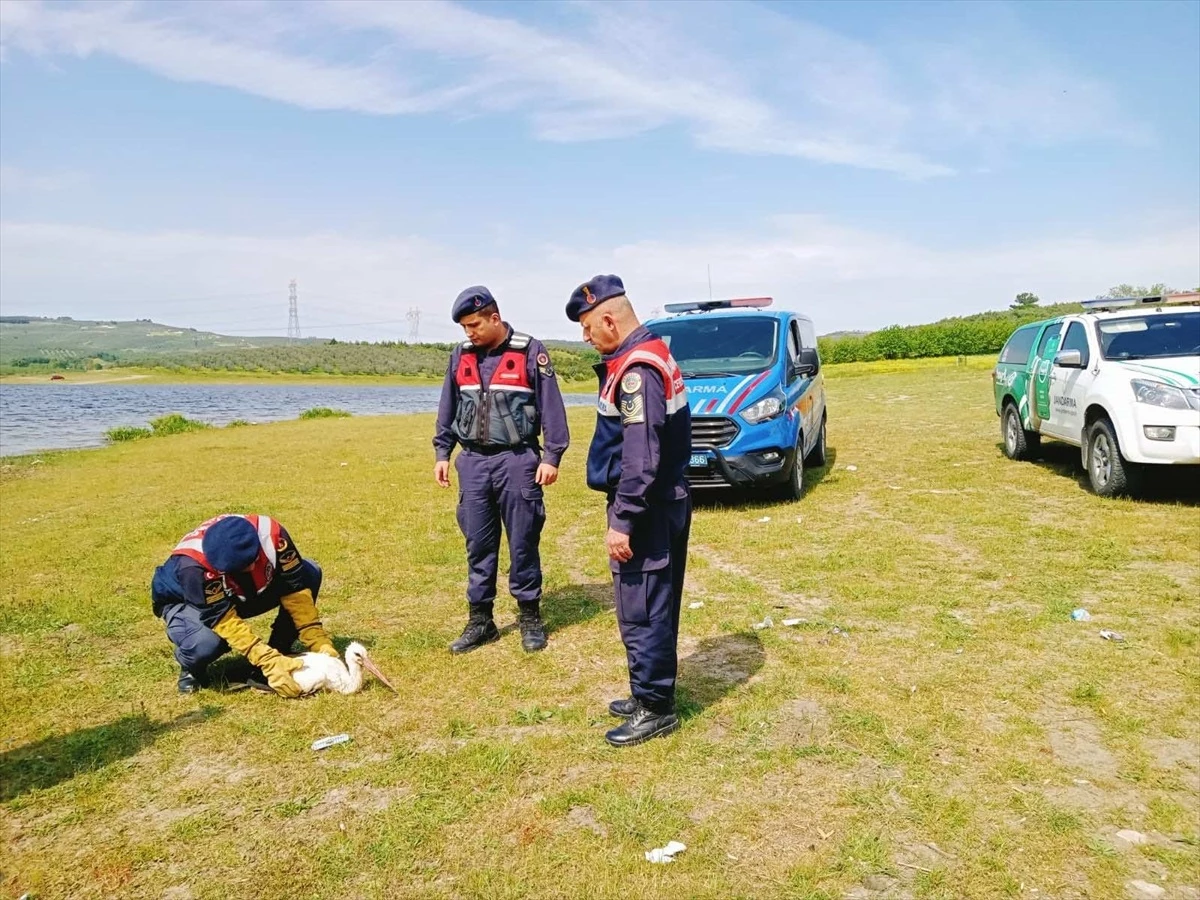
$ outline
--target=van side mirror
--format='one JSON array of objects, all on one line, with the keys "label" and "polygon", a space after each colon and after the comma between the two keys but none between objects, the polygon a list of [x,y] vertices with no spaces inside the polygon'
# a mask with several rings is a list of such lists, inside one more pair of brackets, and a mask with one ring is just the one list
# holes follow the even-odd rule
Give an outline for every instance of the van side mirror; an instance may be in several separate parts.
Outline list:
[{"label": "van side mirror", "polygon": [[1083,368],[1082,353],[1078,350],[1073,349],[1060,351],[1054,358],[1054,365],[1065,368]]},{"label": "van side mirror", "polygon": [[815,348],[801,348],[798,359],[792,367],[792,375],[795,377],[804,377],[815,375],[820,370],[820,363],[818,353]]}]

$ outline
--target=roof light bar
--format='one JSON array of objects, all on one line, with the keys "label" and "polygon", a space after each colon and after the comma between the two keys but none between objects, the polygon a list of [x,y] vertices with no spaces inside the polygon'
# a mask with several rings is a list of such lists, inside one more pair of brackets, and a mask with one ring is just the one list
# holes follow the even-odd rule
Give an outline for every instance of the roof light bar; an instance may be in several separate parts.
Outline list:
[{"label": "roof light bar", "polygon": [[768,297],[752,297],[750,298],[741,298],[664,304],[664,310],[669,313],[684,313],[710,311],[719,309],[740,308],[764,308],[772,304],[774,298]]},{"label": "roof light bar", "polygon": [[1131,308],[1141,306],[1158,306],[1200,303],[1200,292],[1193,291],[1179,293],[1137,297],[1109,298],[1099,298],[1082,301],[1081,305],[1090,312]]}]

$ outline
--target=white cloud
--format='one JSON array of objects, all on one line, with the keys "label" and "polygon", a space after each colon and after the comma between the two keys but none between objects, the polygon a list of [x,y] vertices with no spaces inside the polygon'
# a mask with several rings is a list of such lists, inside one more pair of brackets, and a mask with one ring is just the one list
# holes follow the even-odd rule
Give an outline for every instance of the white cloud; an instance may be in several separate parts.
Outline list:
[{"label": "white cloud", "polygon": [[[1034,132],[1041,139],[1066,140],[1093,133],[1113,116],[1105,89],[1046,63],[1021,58],[1019,38],[1005,42],[1017,58],[1006,66],[995,54],[975,66],[976,54],[939,49],[921,54],[919,63],[753,4],[705,4],[703,17],[687,4],[536,4],[519,9],[543,15],[538,25],[440,0],[323,0],[301,4],[93,2],[71,7],[7,0],[0,7],[0,47],[45,57],[108,55],[178,81],[214,84],[309,109],[340,109],[372,114],[522,115],[543,140],[572,141],[628,136],[665,126],[683,126],[701,146],[735,153],[788,156],[922,178],[950,174],[955,167],[922,151],[929,146],[944,154],[945,142],[1008,139]],[[1070,85],[1075,93],[1045,98],[1046,83]],[[909,70],[924,72],[924,83],[915,82]]]},{"label": "white cloud", "polygon": [[288,279],[299,279],[301,324],[306,333],[376,340],[407,335],[406,311],[414,305],[422,310],[422,337],[453,341],[458,333],[447,315],[451,300],[467,283],[488,283],[514,323],[545,337],[576,337],[576,329],[562,316],[566,298],[575,285],[601,271],[619,273],[643,314],[667,302],[707,296],[707,265],[719,296],[773,295],[781,305],[810,312],[821,331],[912,323],[1006,306],[1017,292],[1031,289],[1046,302],[1090,297],[1116,283],[1161,281],[1186,289],[1200,282],[1200,229],[1194,224],[1123,221],[1119,234],[1082,234],[950,251],[926,246],[901,237],[843,226],[818,216],[798,215],[772,219],[755,236],[715,234],[690,244],[652,241],[581,248],[531,244],[525,256],[489,257],[462,253],[416,236],[360,240],[336,234],[314,234],[299,238],[236,236],[186,232],[136,233],[73,226],[0,222],[4,264],[0,269],[0,299],[6,314],[71,315],[80,318],[153,318],[173,324],[237,333],[284,333]]}]

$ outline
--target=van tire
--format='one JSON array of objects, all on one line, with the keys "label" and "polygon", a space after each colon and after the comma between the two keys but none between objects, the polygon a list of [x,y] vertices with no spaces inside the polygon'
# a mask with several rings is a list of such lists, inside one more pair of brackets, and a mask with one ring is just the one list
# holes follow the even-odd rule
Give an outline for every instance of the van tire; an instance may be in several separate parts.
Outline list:
[{"label": "van tire", "polygon": [[780,487],[780,494],[783,499],[791,501],[798,501],[802,497],[804,489],[804,462],[802,456],[803,436],[801,432],[797,438],[797,443],[792,464],[786,479]]},{"label": "van tire", "polygon": [[1114,497],[1135,493],[1138,471],[1122,457],[1112,424],[1107,417],[1101,416],[1089,426],[1086,432],[1085,468],[1092,491],[1102,497]]},{"label": "van tire", "polygon": [[1025,430],[1015,403],[1009,402],[1004,405],[1001,417],[1001,436],[1005,455],[1011,459],[1020,461],[1032,458],[1040,448],[1040,433]]},{"label": "van tire", "polygon": [[808,467],[818,468],[826,465],[826,424],[827,416],[823,415],[817,442],[804,461],[804,465]]}]

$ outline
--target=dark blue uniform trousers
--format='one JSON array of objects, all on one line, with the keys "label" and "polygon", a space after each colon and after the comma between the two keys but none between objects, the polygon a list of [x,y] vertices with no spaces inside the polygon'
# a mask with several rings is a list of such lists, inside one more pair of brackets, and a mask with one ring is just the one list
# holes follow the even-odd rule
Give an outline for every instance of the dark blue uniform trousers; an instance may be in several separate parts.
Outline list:
[{"label": "dark blue uniform trousers", "polygon": [[626,649],[632,696],[645,707],[659,714],[674,711],[677,670],[677,644],[692,511],[690,495],[685,487],[677,490],[677,499],[654,501],[636,523],[631,539],[634,558],[624,563],[609,562],[613,571],[616,612],[622,640]]},{"label": "dark blue uniform trousers", "polygon": [[[174,646],[174,656],[181,667],[196,672],[202,671],[208,664],[230,650],[229,645],[201,620],[201,608],[189,603],[177,603],[164,607],[163,614],[168,638]],[[243,618],[251,618],[279,608],[267,644],[283,653],[289,653],[299,633],[287,612],[280,608],[280,599],[283,593],[281,579],[275,579],[261,595],[249,601],[236,605],[237,614]],[[304,559],[301,570],[305,587],[310,589],[315,600],[319,592],[323,576],[322,569],[314,562]]]},{"label": "dark blue uniform trousers", "polygon": [[533,447],[487,453],[464,448],[455,461],[460,487],[457,521],[466,540],[468,567],[467,599],[471,605],[493,605],[496,596],[501,523],[507,536],[510,555],[509,591],[519,603],[539,601],[543,590],[539,547],[545,516],[543,488],[534,481],[541,455]]}]

